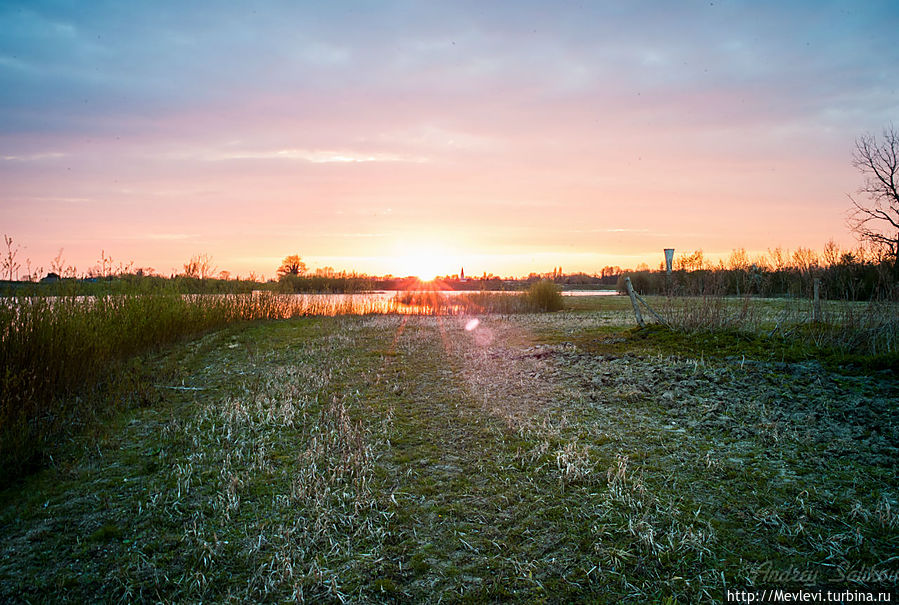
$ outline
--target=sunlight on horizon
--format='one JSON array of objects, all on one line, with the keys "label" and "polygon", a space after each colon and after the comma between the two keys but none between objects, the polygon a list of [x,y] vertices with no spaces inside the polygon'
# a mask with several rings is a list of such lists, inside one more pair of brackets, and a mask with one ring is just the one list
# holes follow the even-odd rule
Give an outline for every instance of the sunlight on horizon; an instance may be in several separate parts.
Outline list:
[{"label": "sunlight on horizon", "polygon": [[400,276],[415,276],[423,282],[430,282],[439,276],[458,274],[460,270],[459,255],[453,250],[442,244],[438,238],[431,235],[421,237],[420,239],[399,241],[394,244],[395,256],[392,264],[398,270],[394,274]]},{"label": "sunlight on horizon", "polygon": [[21,244],[32,268],[49,269],[62,248],[66,264],[88,272],[101,254],[167,275],[180,272],[192,255],[209,254],[221,271],[272,277],[284,255],[299,254],[310,267],[379,275],[466,275],[601,271],[606,266],[658,265],[664,247],[727,258],[731,250],[764,251],[773,247],[821,249],[831,237],[846,249],[855,245],[846,223],[847,197],[861,185],[850,155],[856,137],[896,119],[894,36],[895,5],[859,5],[848,20],[840,3],[823,5],[790,4],[708,3],[667,7],[594,3],[560,6],[503,2],[480,5],[383,2],[368,6],[292,3],[248,7],[239,4],[185,5],[166,1],[124,9],[92,2],[75,9],[42,0],[12,0],[0,7],[7,34],[0,41],[0,157],[0,221],[2,232]]}]

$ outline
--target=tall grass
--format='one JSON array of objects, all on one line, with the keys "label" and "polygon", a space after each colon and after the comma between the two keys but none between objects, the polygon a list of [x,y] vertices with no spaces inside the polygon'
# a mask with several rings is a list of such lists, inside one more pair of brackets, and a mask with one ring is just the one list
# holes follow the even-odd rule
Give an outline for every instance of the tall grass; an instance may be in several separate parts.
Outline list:
[{"label": "tall grass", "polygon": [[[0,484],[40,463],[48,444],[90,423],[91,419],[104,414],[123,397],[95,396],[98,388],[108,389],[124,378],[123,364],[135,355],[236,322],[297,317],[387,313],[418,314],[512,313],[536,310],[531,299],[521,294],[471,293],[450,296],[436,292],[403,293],[391,299],[375,295],[292,295],[258,292],[251,294],[180,294],[172,290],[91,297],[77,296],[39,297],[0,297],[0,469]],[[140,394],[124,393],[125,400]]]},{"label": "tall grass", "polygon": [[695,297],[666,297],[657,310],[666,321],[670,328],[686,333],[725,331],[752,331],[758,329],[760,318],[760,306],[757,300],[747,296],[734,299],[722,296],[706,295]]},{"label": "tall grass", "polygon": [[136,294],[98,297],[17,297],[0,299],[0,454],[0,462],[5,474],[14,476],[38,462],[45,444],[102,411],[93,409],[75,409],[79,400],[89,398],[89,391],[120,378],[117,365],[138,353],[239,320],[278,316],[279,309],[271,297],[227,296],[186,297],[173,294]]},{"label": "tall grass", "polygon": [[533,284],[527,292],[484,292],[448,293],[440,291],[410,291],[397,293],[390,301],[396,306],[386,312],[409,313],[433,315],[488,314],[488,313],[509,314],[550,311],[563,309],[563,300],[560,287],[547,280]]},{"label": "tall grass", "polygon": [[108,411],[107,407],[140,395],[126,390],[120,397],[98,396],[97,389],[108,391],[129,378],[122,365],[138,354],[239,321],[280,318],[311,314],[335,314],[340,311],[335,301],[314,301],[265,293],[254,295],[183,295],[171,291],[90,297],[0,297],[0,465],[0,483],[40,463],[47,444],[72,433]]},{"label": "tall grass", "polygon": [[687,334],[737,333],[776,340],[782,343],[792,343],[806,348],[811,352],[826,352],[849,360],[853,356],[880,358],[882,362],[895,364],[899,356],[899,302],[889,299],[878,299],[864,303],[844,300],[836,301],[823,301],[821,318],[816,321],[812,313],[812,302],[806,299],[759,299],[751,296],[727,297],[719,294],[693,297],[666,297],[651,301],[670,329]]},{"label": "tall grass", "polygon": [[781,318],[773,333],[785,338],[800,339],[820,349],[829,349],[848,356],[892,357],[895,365],[899,355],[899,302],[889,300],[878,299],[863,303],[854,303],[846,301],[831,301],[823,306],[823,312],[820,321],[810,321],[807,315],[798,317],[793,316],[792,320]]}]

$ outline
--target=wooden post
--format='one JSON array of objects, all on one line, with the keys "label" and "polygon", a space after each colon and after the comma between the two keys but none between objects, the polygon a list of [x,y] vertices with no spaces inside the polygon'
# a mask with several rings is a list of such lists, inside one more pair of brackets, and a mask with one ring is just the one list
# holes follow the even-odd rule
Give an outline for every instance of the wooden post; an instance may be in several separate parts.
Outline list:
[{"label": "wooden post", "polygon": [[642,316],[638,303],[636,295],[631,282],[630,277],[626,277],[625,280],[626,288],[631,300],[637,323],[641,328],[646,326]]},{"label": "wooden post", "polygon": [[669,327],[670,329],[670,326],[666,320],[652,309],[652,308],[640,295],[635,292],[634,294],[637,300],[643,304],[646,308],[660,323]]},{"label": "wooden post", "polygon": [[820,284],[820,278],[814,278],[813,285],[813,322],[817,323],[821,321],[821,317]]}]

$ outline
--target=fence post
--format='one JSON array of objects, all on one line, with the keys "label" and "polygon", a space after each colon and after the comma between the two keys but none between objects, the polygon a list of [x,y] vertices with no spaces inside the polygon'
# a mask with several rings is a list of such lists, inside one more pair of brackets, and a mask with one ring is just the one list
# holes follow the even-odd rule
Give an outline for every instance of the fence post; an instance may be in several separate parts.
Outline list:
[{"label": "fence post", "polygon": [[625,278],[625,285],[633,307],[637,323],[641,328],[646,326],[643,319],[633,287],[629,276]]},{"label": "fence post", "polygon": [[821,317],[820,284],[820,278],[814,278],[813,283],[813,316],[812,318],[813,322],[817,323],[821,322]]}]

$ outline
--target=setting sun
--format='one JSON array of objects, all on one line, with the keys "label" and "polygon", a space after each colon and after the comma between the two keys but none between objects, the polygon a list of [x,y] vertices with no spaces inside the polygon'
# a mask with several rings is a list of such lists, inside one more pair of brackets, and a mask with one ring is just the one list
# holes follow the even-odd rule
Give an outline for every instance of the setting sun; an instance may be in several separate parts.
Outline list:
[{"label": "setting sun", "polygon": [[432,255],[423,255],[419,257],[407,257],[403,259],[406,269],[403,273],[410,276],[414,276],[425,282],[432,281],[443,272],[438,268],[439,264]]},{"label": "setting sun", "polygon": [[432,281],[439,275],[450,275],[459,273],[458,259],[447,251],[445,249],[422,243],[398,247],[399,253],[396,266],[400,268],[400,274],[404,276],[414,276],[425,282]]}]

